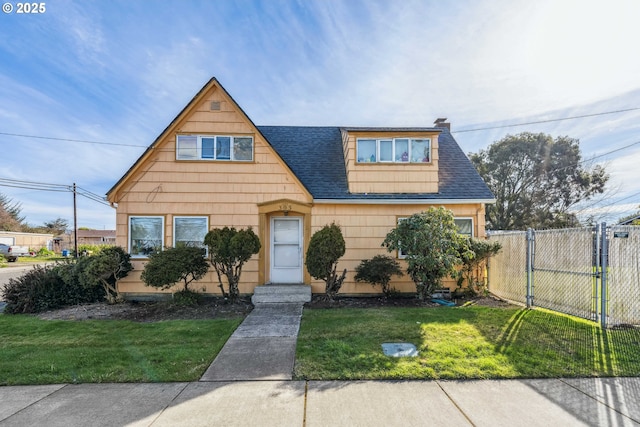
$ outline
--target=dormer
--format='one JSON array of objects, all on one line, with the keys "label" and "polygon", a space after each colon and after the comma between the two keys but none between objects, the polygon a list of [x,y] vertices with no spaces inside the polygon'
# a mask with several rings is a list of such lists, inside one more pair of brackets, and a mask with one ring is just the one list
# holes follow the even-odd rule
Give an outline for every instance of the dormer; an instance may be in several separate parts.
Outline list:
[{"label": "dormer", "polygon": [[441,129],[435,128],[341,128],[348,183],[350,193],[384,194],[393,193],[414,193],[419,194],[438,193],[438,139]]}]

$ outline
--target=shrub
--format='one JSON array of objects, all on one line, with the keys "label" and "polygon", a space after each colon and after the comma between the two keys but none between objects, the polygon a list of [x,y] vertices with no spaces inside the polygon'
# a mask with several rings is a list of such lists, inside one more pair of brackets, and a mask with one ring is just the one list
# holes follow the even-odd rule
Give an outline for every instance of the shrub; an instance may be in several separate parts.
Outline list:
[{"label": "shrub", "polygon": [[44,266],[35,266],[21,277],[9,280],[8,284],[4,286],[4,295],[7,302],[5,312],[10,314],[25,313],[34,313],[69,305],[99,301],[101,297],[100,287],[84,287],[76,280],[65,280],[74,277],[69,272],[75,270],[75,263],[58,263]]},{"label": "shrub", "polygon": [[202,295],[189,289],[185,290],[182,290],[174,293],[172,302],[176,305],[183,306],[197,306],[200,302],[202,298]]},{"label": "shrub", "polygon": [[365,282],[369,283],[373,286],[380,285],[383,293],[385,297],[390,297],[394,290],[389,285],[392,275],[402,276],[403,273],[397,261],[389,256],[381,255],[377,255],[369,260],[363,260],[356,268],[356,273],[355,278],[356,282]]},{"label": "shrub", "polygon": [[467,238],[459,234],[453,215],[450,211],[441,207],[437,208],[432,207],[427,211],[415,214],[399,223],[397,227],[388,233],[383,243],[389,251],[394,250],[400,250],[406,255],[407,271],[416,286],[416,292],[419,299],[428,299],[436,288],[441,287],[442,279],[447,276],[454,277],[457,273],[456,267],[461,264],[464,257],[473,257],[473,253],[468,250]]},{"label": "shrub", "polygon": [[[481,279],[482,275],[482,270],[488,258],[499,253],[502,248],[499,242],[492,242],[475,239],[469,239],[468,248],[474,255],[470,257],[461,252],[462,267],[458,272],[456,277],[457,281],[458,292],[467,293],[473,295],[477,295],[479,291],[483,290],[485,286],[484,281]],[[463,291],[463,285],[466,281],[466,289]]]},{"label": "shrub", "polygon": [[37,256],[40,257],[50,257],[55,256],[55,252],[51,251],[44,247],[41,248],[41,249],[37,251]]},{"label": "shrub", "polygon": [[192,281],[196,281],[204,277],[208,270],[209,266],[205,257],[204,249],[197,247],[181,246],[154,253],[149,256],[149,261],[145,266],[141,278],[146,285],[163,289],[167,289],[181,281],[184,285],[184,290],[188,291],[188,286]]},{"label": "shrub", "polygon": [[113,245],[105,245],[85,244],[79,244],[78,247],[78,255],[82,256],[91,255],[95,255],[102,251],[104,249],[108,247],[111,247]]},{"label": "shrub", "polygon": [[[237,230],[234,228],[225,227],[221,229],[213,229],[207,233],[203,242],[209,247],[209,258],[217,274],[221,291],[224,298],[228,298],[231,302],[235,302],[239,296],[239,287],[238,287],[243,266],[254,254],[258,253],[261,247],[260,241],[257,235],[253,232],[252,228]],[[222,280],[223,275],[227,278],[228,288],[228,293],[225,291]]]},{"label": "shrub", "polygon": [[133,267],[130,261],[130,255],[122,248],[118,246],[108,246],[103,249],[96,255],[85,258],[89,260],[86,267],[80,277],[81,282],[89,286],[93,286],[98,283],[103,287],[105,299],[110,303],[121,301],[117,286],[118,282],[121,278],[126,277]]},{"label": "shrub", "polygon": [[306,255],[306,266],[310,275],[316,279],[325,281],[325,290],[326,296],[329,300],[333,300],[339,291],[346,276],[346,268],[340,276],[337,275],[337,265],[338,261],[344,254],[346,249],[344,240],[339,226],[334,223],[323,227],[312,235]]}]

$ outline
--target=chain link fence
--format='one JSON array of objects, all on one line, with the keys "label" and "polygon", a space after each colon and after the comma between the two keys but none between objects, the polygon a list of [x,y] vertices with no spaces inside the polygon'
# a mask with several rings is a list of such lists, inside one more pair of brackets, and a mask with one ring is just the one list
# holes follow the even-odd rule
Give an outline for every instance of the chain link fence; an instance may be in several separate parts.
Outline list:
[{"label": "chain link fence", "polygon": [[592,228],[535,231],[535,246],[533,258],[533,298],[536,306],[553,310],[592,320],[598,320],[594,302],[595,280],[593,262],[593,251],[594,233]]},{"label": "chain link fence", "polygon": [[512,301],[545,308],[600,322],[604,327],[625,324],[640,325],[640,226],[617,226],[607,228],[605,223],[597,227],[521,232],[490,232],[490,239],[502,244],[502,251],[490,260],[488,275],[489,291],[499,297]]},{"label": "chain link fence", "polygon": [[640,324],[640,226],[614,226],[607,231],[608,243],[608,267],[607,271],[608,281],[608,296],[609,324]]},{"label": "chain link fence", "polygon": [[527,252],[526,232],[520,231],[499,232],[491,232],[490,239],[497,241],[501,244],[502,250],[496,255],[490,258],[487,266],[489,279],[488,281],[490,292],[501,298],[515,302],[526,304],[526,294],[527,280],[526,269],[522,266],[526,266]]}]

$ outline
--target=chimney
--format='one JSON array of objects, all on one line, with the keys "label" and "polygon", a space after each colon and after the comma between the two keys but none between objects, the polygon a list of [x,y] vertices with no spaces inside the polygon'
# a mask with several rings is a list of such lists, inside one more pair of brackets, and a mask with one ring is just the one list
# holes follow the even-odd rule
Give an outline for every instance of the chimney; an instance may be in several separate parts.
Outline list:
[{"label": "chimney", "polygon": [[449,130],[451,129],[451,124],[447,122],[447,118],[437,118],[434,122],[435,127],[439,127],[446,128]]}]

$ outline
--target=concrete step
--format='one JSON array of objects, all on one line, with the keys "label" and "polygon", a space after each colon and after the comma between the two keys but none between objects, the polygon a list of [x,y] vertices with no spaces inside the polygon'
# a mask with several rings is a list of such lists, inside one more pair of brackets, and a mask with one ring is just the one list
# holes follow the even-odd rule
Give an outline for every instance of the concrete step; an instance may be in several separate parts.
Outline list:
[{"label": "concrete step", "polygon": [[269,285],[257,286],[252,297],[252,302],[254,305],[260,303],[303,303],[311,301],[311,287],[307,285],[297,284],[285,285]]}]

